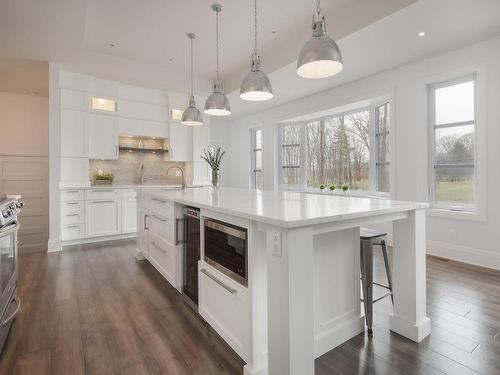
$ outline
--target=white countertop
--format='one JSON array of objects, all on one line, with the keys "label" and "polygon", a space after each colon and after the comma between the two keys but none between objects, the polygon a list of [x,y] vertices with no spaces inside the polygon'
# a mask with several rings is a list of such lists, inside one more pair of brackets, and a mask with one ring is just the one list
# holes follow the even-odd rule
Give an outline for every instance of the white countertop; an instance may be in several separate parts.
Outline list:
[{"label": "white countertop", "polygon": [[[133,189],[137,190],[144,189],[180,189],[182,185],[158,184],[122,184],[124,185],[119,184],[115,185],[114,183],[110,185],[102,185],[80,186],[66,186],[59,188],[62,190],[77,190],[100,189]],[[187,188],[198,188],[203,186],[193,185],[188,185]]]},{"label": "white countertop", "polygon": [[141,195],[146,195],[173,201],[178,203],[211,210],[283,227],[290,228],[372,216],[427,208],[429,203],[407,202],[376,198],[314,194],[295,192],[259,191],[231,188],[222,188],[215,192],[209,187],[203,188],[189,188],[182,190],[149,189],[140,192]]}]

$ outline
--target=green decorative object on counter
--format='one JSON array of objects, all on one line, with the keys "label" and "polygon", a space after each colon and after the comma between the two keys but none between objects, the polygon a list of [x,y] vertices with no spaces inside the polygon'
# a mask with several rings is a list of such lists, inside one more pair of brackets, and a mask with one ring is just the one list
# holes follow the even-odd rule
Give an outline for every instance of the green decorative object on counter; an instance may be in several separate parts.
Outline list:
[{"label": "green decorative object on counter", "polygon": [[321,191],[322,193],[325,188],[325,185],[323,184],[322,183],[319,187]]},{"label": "green decorative object on counter", "polygon": [[344,184],[342,187],[343,192],[347,193],[349,189],[349,185],[348,184]]},{"label": "green decorative object on counter", "polygon": [[221,151],[221,147],[215,148],[210,147],[204,150],[203,155],[199,156],[208,163],[211,169],[211,180],[213,188],[216,190],[218,189],[220,182],[220,168],[222,159],[226,152],[225,151]]},{"label": "green decorative object on counter", "polygon": [[94,180],[96,184],[110,184],[112,183],[114,179],[114,175],[111,173],[104,173],[100,174],[95,174],[94,176]]},{"label": "green decorative object on counter", "polygon": [[331,192],[335,191],[336,187],[335,184],[331,184],[329,188]]}]

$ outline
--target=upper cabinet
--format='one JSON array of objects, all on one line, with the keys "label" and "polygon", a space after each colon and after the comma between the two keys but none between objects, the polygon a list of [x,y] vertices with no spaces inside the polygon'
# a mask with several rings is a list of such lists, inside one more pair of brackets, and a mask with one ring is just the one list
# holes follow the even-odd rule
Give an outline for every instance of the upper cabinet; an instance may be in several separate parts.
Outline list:
[{"label": "upper cabinet", "polygon": [[88,128],[89,150],[89,159],[107,159],[111,160],[119,158],[118,141],[118,133],[117,118],[113,116],[90,113],[88,116]]},{"label": "upper cabinet", "polygon": [[170,152],[165,154],[165,160],[168,161],[184,162],[193,160],[193,128],[188,126],[183,125],[178,123],[171,123],[169,127],[169,136]]},{"label": "upper cabinet", "polygon": [[87,111],[89,107],[89,102],[88,98],[87,93],[79,91],[66,89],[61,89],[60,95],[61,109],[67,109],[83,111]]},{"label": "upper cabinet", "polygon": [[87,114],[86,112],[66,109],[62,109],[60,121],[61,123],[61,156],[66,157],[88,157],[88,149]]}]

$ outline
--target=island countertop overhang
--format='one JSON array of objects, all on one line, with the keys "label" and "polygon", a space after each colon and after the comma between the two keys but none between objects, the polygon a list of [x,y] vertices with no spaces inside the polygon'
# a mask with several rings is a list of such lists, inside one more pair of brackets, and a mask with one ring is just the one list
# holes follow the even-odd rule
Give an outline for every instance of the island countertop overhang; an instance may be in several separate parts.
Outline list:
[{"label": "island countertop overhang", "polygon": [[429,208],[429,203],[399,201],[382,198],[343,196],[284,191],[258,191],[234,188],[221,188],[217,191],[207,188],[188,188],[176,190],[153,189],[143,190],[138,192],[140,196],[148,196],[181,204],[214,211],[276,226],[286,228],[292,228],[378,216]]}]

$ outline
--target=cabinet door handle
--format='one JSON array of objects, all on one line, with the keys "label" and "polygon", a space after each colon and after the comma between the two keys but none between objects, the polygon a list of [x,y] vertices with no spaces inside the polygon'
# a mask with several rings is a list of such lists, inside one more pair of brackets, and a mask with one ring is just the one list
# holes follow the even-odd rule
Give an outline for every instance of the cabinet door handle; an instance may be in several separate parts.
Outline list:
[{"label": "cabinet door handle", "polygon": [[102,192],[115,192],[114,190],[106,189],[92,189],[91,192],[97,192],[95,193]]},{"label": "cabinet door handle", "polygon": [[118,154],[119,150],[118,145],[115,145],[115,155],[118,156]]},{"label": "cabinet door handle", "polygon": [[237,290],[228,286],[213,275],[210,273],[205,269],[201,269],[200,271],[215,282],[222,287],[232,294],[237,294]]},{"label": "cabinet door handle", "polygon": [[166,202],[168,201],[157,198],[151,198],[151,200],[156,201],[162,203],[168,203]]},{"label": "cabinet door handle", "polygon": [[147,230],[149,229],[148,224],[148,216],[150,215],[144,215],[144,229]]},{"label": "cabinet door handle", "polygon": [[167,253],[167,251],[162,248],[154,241],[150,242],[152,243],[152,245],[163,253]]},{"label": "cabinet door handle", "polygon": [[98,200],[94,201],[89,202],[91,203],[113,203],[116,201],[112,200]]},{"label": "cabinet door handle", "polygon": [[166,222],[167,220],[160,217],[156,215],[152,215],[152,217],[162,222]]},{"label": "cabinet door handle", "polygon": [[185,220],[182,218],[176,218],[175,221],[175,245],[186,242],[183,238],[181,241],[179,234],[179,222]]}]

